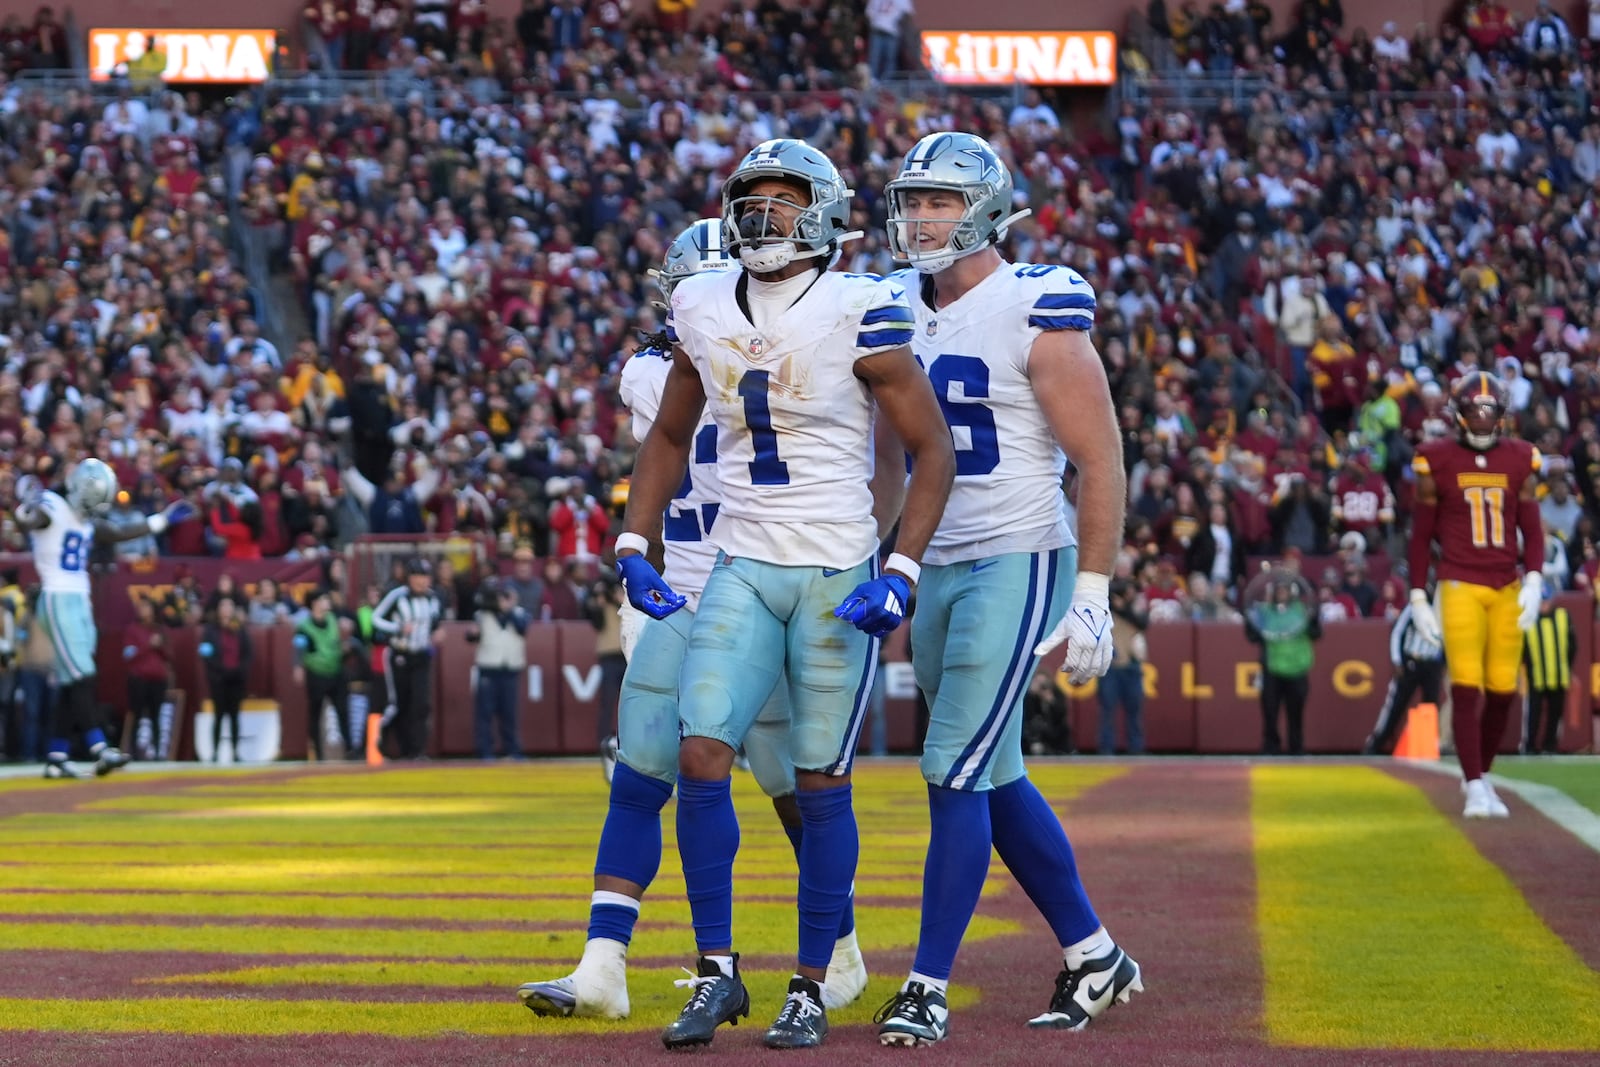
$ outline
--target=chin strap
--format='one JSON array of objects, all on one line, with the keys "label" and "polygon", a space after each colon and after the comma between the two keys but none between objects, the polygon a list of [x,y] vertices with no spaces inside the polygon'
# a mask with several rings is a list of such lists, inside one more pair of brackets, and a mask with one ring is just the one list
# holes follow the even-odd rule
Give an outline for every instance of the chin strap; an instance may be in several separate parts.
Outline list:
[{"label": "chin strap", "polygon": [[995,240],[997,242],[1005,237],[1010,226],[1033,214],[1030,207],[1016,212],[1006,218],[996,227]]}]

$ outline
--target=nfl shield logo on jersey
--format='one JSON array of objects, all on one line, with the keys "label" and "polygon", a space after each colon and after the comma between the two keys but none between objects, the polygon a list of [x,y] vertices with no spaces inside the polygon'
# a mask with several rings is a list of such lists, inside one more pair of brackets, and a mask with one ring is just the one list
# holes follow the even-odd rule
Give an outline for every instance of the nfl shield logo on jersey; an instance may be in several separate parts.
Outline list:
[{"label": "nfl shield logo on jersey", "polygon": [[757,336],[751,338],[747,345],[747,349],[751,355],[760,356],[767,346],[767,344],[763,337]]}]

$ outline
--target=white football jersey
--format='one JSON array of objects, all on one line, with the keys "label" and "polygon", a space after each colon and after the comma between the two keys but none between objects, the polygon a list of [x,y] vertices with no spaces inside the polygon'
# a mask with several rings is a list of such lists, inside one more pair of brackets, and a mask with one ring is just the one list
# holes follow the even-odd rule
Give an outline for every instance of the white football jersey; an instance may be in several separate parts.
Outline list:
[{"label": "white football jersey", "polygon": [[[684,480],[667,509],[663,520],[664,578],[675,591],[689,598],[689,609],[694,610],[716,558],[717,548],[707,537],[720,509],[720,484],[717,478],[717,429],[708,409],[703,415],[695,435]],[[619,397],[631,413],[632,430],[636,439],[643,442],[654,422],[671,364],[671,355],[656,348],[638,350],[624,365],[619,385]]]},{"label": "white football jersey", "polygon": [[931,305],[932,281],[907,270],[892,276],[910,291],[915,320],[914,351],[931,380],[952,433],[958,472],[939,526],[923,561],[939,565],[1013,552],[1034,552],[1073,545],[1076,539],[1068,520],[1062,482],[1066,459],[1033,393],[1027,365],[1034,340],[1047,330],[1090,330],[1097,304],[1093,287],[1067,267],[1006,263],[952,304],[934,311]]},{"label": "white football jersey", "polygon": [[869,389],[854,373],[855,362],[863,357],[910,344],[912,319],[904,285],[873,276],[826,272],[786,311],[758,331],[739,301],[743,270],[693,276],[676,286],[667,327],[669,339],[683,348],[701,377],[710,412],[716,424],[722,503],[712,541],[727,554],[788,566],[854,567],[877,551],[877,533],[869,484],[873,466],[873,404]]},{"label": "white football jersey", "polygon": [[94,534],[93,524],[78,514],[64,498],[55,492],[45,492],[38,507],[50,520],[49,526],[30,532],[30,542],[41,591],[49,593],[76,593],[88,596],[91,591],[89,560]]}]

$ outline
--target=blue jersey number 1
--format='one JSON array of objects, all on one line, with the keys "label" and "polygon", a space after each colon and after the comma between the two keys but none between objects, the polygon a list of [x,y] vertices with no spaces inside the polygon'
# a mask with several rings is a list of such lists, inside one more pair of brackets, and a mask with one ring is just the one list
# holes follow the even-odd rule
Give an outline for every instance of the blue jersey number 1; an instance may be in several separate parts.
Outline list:
[{"label": "blue jersey number 1", "polygon": [[739,383],[739,392],[744,402],[745,420],[751,432],[754,459],[748,464],[753,485],[788,485],[790,480],[786,463],[779,458],[777,433],[773,430],[768,399],[769,377],[768,371],[747,371]]}]

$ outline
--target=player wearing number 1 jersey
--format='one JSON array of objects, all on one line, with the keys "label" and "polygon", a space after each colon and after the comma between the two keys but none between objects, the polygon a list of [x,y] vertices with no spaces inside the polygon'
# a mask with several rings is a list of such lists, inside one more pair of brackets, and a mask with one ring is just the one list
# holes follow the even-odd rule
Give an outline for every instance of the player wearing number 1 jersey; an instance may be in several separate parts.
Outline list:
[{"label": "player wearing number 1 jersey", "polygon": [[[1120,440],[1106,376],[1089,336],[1097,303],[1094,290],[1078,273],[1064,267],[1007,263],[995,246],[1014,219],[1012,176],[988,143],[967,133],[936,133],[919,140],[887,187],[889,247],[916,269],[893,277],[910,291],[916,319],[914,349],[934,387],[955,441],[958,473],[943,519],[929,547],[911,637],[915,675],[931,709],[921,768],[928,787],[931,831],[925,866],[921,933],[910,977],[878,1014],[882,1044],[914,1046],[941,1041],[948,1033],[947,985],[960,942],[977,904],[993,847],[1050,924],[1063,950],[1063,964],[1048,1009],[1030,1025],[1075,1030],[1142,987],[1139,967],[1110,939],[1086,896],[1068,838],[1050,806],[1026,776],[1021,751],[1021,706],[1040,653],[1066,640],[1066,669],[1080,682],[1104,673],[1111,660],[1108,578],[1121,537],[1126,492]],[[1062,479],[1068,455],[1080,474],[1078,536],[1066,523]]]},{"label": "player wearing number 1 jersey", "polygon": [[[1494,375],[1477,371],[1461,378],[1452,389],[1451,405],[1458,436],[1422,444],[1412,462],[1417,482],[1409,556],[1413,623],[1420,632],[1443,642],[1451,683],[1454,739],[1466,789],[1465,817],[1503,817],[1509,812],[1486,778],[1504,732],[1517,685],[1523,633],[1536,623],[1541,600],[1544,539],[1536,493],[1540,454],[1531,443],[1502,436],[1501,425],[1507,410],[1506,389]],[[1426,585],[1430,562],[1435,568],[1437,611],[1428,599]],[[1431,557],[1435,542],[1440,550],[1436,562]]]},{"label": "player wearing number 1 jersey", "polygon": [[[674,290],[668,330],[676,349],[655,425],[639,451],[618,563],[632,605],[660,619],[685,605],[642,556],[685,469],[703,409],[715,423],[722,502],[710,537],[719,550],[692,626],[679,684],[683,738],[679,749],[678,842],[700,958],[690,1000],[662,1038],[670,1048],[709,1043],[716,1027],[750,1011],[732,947],[732,868],[740,836],[728,784],[734,756],[773,685],[786,678],[792,710],[790,742],[803,827],[800,849],[798,966],[781,1011],[763,1039],[770,1048],[816,1047],[827,1038],[824,978],[860,852],[849,779],[856,740],[868,705],[880,638],[903,621],[921,555],[937,524],[955,470],[950,441],[931,389],[910,353],[911,314],[903,287],[879,279],[827,271],[846,239],[852,194],[827,156],[799,140],[783,139],[761,143],[740,162],[723,186],[723,228],[743,268],[689,278]],[[878,575],[873,470],[874,405],[914,459],[896,552]]]},{"label": "player wearing number 1 jersey", "polygon": [[[679,676],[694,613],[718,551],[708,537],[718,517],[721,495],[717,472],[717,429],[708,412],[697,427],[685,477],[667,510],[663,531],[664,578],[689,601],[683,610],[656,621],[626,603],[623,608],[623,647],[628,660],[619,706],[619,746],[606,820],[597,850],[588,939],[579,966],[568,977],[525,983],[519,990],[521,1001],[538,1015],[626,1017],[629,1013],[625,958],[645,891],[656,877],[662,853],[661,813],[677,780],[679,729]],[[788,746],[790,717],[786,685],[776,686],[743,742],[752,774],[773,803],[797,849],[802,835]],[[643,442],[655,420],[672,357],[663,337],[634,353],[622,370],[619,394],[631,414],[634,436]],[[655,280],[665,299],[685,277],[735,266],[724,247],[721,218],[701,219],[676,237]],[[829,1008],[843,1007],[858,997],[868,980],[854,933],[853,907],[846,906],[826,981]]]},{"label": "player wearing number 1 jersey", "polygon": [[41,588],[37,617],[51,640],[56,697],[45,771],[46,779],[74,778],[82,776],[68,761],[74,735],[79,735],[95,761],[95,773],[102,776],[127,763],[129,757],[107,742],[103,731],[95,724],[96,657],[98,636],[91,605],[90,551],[96,539],[113,542],[161,533],[172,521],[180,521],[189,509],[187,504],[175,504],[163,513],[126,526],[114,526],[103,518],[111,509],[118,489],[115,475],[104,462],[92,458],[81,461],[67,477],[64,496],[48,490],[31,475],[18,485],[20,502],[15,514],[19,528],[29,534],[32,553]]}]

